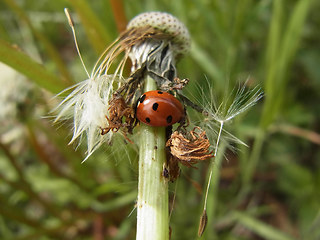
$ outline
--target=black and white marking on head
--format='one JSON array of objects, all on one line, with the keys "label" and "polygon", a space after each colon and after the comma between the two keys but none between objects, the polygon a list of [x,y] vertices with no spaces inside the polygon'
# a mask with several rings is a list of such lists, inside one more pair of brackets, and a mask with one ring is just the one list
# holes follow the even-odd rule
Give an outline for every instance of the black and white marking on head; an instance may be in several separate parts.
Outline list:
[{"label": "black and white marking on head", "polygon": [[145,100],[146,96],[146,94],[144,94],[140,97],[139,102],[141,103]]}]

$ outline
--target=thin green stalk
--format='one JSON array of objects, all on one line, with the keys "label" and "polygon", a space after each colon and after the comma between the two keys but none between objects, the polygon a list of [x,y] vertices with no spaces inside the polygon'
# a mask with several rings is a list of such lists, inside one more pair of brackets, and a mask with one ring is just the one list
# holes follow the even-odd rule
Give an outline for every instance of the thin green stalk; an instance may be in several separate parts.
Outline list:
[{"label": "thin green stalk", "polygon": [[298,50],[300,39],[302,38],[303,28],[311,6],[312,0],[300,0],[295,6],[286,26],[285,25],[286,30],[281,36],[281,31],[284,27],[281,29],[279,26],[283,25],[281,21],[281,16],[283,12],[281,1],[274,1],[274,14],[269,34],[269,39],[267,51],[267,66],[266,64],[267,74],[265,84],[265,88],[266,100],[262,116],[261,125],[262,127],[267,128],[275,118],[281,109],[286,93],[287,86],[289,82],[289,72],[294,56]]},{"label": "thin green stalk", "polygon": [[234,212],[233,214],[236,219],[238,223],[242,225],[251,231],[264,239],[275,240],[293,240],[294,238],[285,233],[282,232],[275,228],[270,225],[266,224],[263,222],[247,214],[240,212]]},{"label": "thin green stalk", "polygon": [[[139,162],[139,180],[138,187],[137,210],[137,231],[136,240],[169,240],[168,190],[168,184],[167,180],[163,178],[162,174],[163,170],[163,165],[166,159],[165,148],[165,127],[151,127],[141,123],[140,130],[140,139]],[[145,83],[145,91],[148,91],[156,89],[155,81],[148,76]]]},{"label": "thin green stalk", "polygon": [[199,64],[210,78],[215,79],[218,81],[219,87],[225,86],[224,85],[223,79],[223,74],[213,59],[194,41],[192,45],[191,52],[191,56],[194,60],[198,62]]},{"label": "thin green stalk", "polygon": [[250,184],[252,180],[253,176],[259,161],[261,152],[265,138],[265,132],[261,131],[258,131],[256,136],[252,151],[249,158],[248,163],[244,169],[244,173],[242,175],[242,183],[245,190],[242,191],[246,192],[251,187]]},{"label": "thin green stalk", "polygon": [[125,193],[118,197],[111,200],[102,202],[98,201],[93,201],[92,205],[92,209],[93,209],[98,212],[103,212],[114,211],[114,210],[132,203],[135,200],[137,192],[136,193],[136,190],[129,192]]},{"label": "thin green stalk", "polygon": [[[211,190],[208,189],[207,208],[208,222],[212,223],[213,222],[215,217],[218,204],[218,187],[220,179],[220,171],[223,160],[226,147],[226,144],[222,141],[219,147],[219,151],[214,160],[215,161],[211,161],[210,166],[210,170],[209,175],[210,173],[209,179],[212,175],[211,186]],[[214,228],[210,228],[208,227],[203,236],[202,239],[218,239]]]}]

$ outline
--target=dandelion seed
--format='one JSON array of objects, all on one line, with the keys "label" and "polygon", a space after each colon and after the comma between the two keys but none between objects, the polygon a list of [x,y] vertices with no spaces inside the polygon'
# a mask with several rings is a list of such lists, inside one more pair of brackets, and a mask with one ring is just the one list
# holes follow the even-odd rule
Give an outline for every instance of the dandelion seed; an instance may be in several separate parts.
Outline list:
[{"label": "dandelion seed", "polygon": [[[215,101],[215,97],[211,87],[210,88],[209,95],[206,95],[202,88],[201,90],[204,102],[198,104],[200,104],[206,117],[205,121],[202,122],[201,125],[206,131],[212,134],[209,138],[212,137],[211,140],[216,139],[215,145],[214,156],[216,156],[219,148],[220,139],[222,138],[245,145],[242,141],[237,138],[223,129],[225,123],[231,120],[240,114],[247,110],[254,105],[263,97],[263,92],[258,86],[251,90],[247,90],[245,86],[247,82],[245,82],[244,86],[238,88],[235,93],[233,99],[232,96],[235,90],[218,105]],[[198,235],[201,236],[204,232],[207,221],[207,217],[205,213],[206,212],[207,200],[209,190],[213,171],[211,168],[209,175],[209,177],[206,189],[205,199],[204,203],[203,210],[204,215],[200,218],[199,230]],[[229,101],[231,103],[228,105]],[[221,134],[224,133],[224,136]],[[215,129],[219,129],[218,131]]]},{"label": "dandelion seed", "polygon": [[191,102],[191,101],[183,96],[185,102],[198,112],[202,113],[203,117],[199,122],[199,124],[207,133],[212,145],[217,149],[217,145],[212,142],[222,137],[227,142],[234,142],[239,144],[246,145],[244,142],[234,136],[230,133],[224,130],[223,127],[225,124],[233,119],[238,115],[244,112],[254,105],[263,97],[263,93],[260,87],[256,87],[250,91],[246,87],[248,79],[242,86],[235,88],[229,95],[225,96],[219,104],[217,103],[215,94],[214,89],[208,81],[207,82],[208,86],[204,87],[203,86],[199,87],[199,95],[201,96],[201,100],[199,100],[195,97],[193,97],[196,103]]},{"label": "dandelion seed", "polygon": [[[229,121],[234,118],[239,114],[244,112],[254,105],[263,97],[263,93],[260,87],[256,87],[250,91],[246,87],[247,80],[242,87],[240,86],[232,91],[229,96],[224,99],[218,106],[214,100],[215,98],[213,91],[210,91],[210,98],[211,100],[205,99],[208,104],[204,107],[205,111],[208,113],[208,117],[213,119],[219,122],[225,122]],[[229,101],[232,103],[228,106]],[[232,100],[232,95],[234,96]],[[211,89],[213,88],[208,88]]]}]

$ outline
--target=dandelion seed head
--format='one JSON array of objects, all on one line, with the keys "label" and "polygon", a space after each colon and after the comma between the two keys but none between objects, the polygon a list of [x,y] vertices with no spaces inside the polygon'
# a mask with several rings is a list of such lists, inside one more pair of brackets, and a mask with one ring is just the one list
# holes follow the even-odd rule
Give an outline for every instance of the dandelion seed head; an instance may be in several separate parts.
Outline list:
[{"label": "dandelion seed head", "polygon": [[[59,105],[55,110],[59,111],[56,117],[56,121],[64,119],[73,119],[73,135],[70,143],[80,140],[85,137],[87,141],[87,159],[102,143],[111,141],[112,136],[120,127],[110,126],[113,120],[108,116],[108,112],[110,105],[110,100],[115,93],[122,94],[122,97],[132,96],[134,92],[141,91],[140,79],[136,79],[137,82],[129,81],[130,77],[125,81],[123,81],[123,73],[128,57],[133,62],[132,73],[140,69],[147,72],[155,77],[158,86],[169,86],[176,76],[175,62],[177,57],[187,53],[190,48],[190,37],[187,28],[178,19],[167,13],[156,12],[152,12],[141,14],[136,17],[128,24],[127,29],[100,55],[89,75],[81,56],[77,43],[76,36],[72,20],[68,12],[66,12],[74,37],[77,50],[88,76],[88,79],[64,91],[72,91]],[[126,103],[132,104],[132,99],[126,99]],[[121,117],[117,125],[123,126]],[[113,73],[109,72],[113,69]]]},{"label": "dandelion seed head", "polygon": [[177,55],[184,55],[190,51],[191,40],[189,32],[185,25],[175,17],[170,14],[163,12],[147,12],[136,16],[131,20],[127,26],[127,29],[139,28],[149,26],[153,28],[161,31],[171,36],[173,45],[174,45],[175,51]]}]

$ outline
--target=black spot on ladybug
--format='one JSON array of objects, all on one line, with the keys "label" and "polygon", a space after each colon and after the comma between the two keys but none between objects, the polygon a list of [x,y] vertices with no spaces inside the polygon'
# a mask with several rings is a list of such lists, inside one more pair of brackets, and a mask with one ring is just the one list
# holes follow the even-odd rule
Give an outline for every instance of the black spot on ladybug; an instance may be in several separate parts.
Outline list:
[{"label": "black spot on ladybug", "polygon": [[158,103],[154,103],[152,106],[152,108],[155,112],[158,108],[159,104]]},{"label": "black spot on ladybug", "polygon": [[166,119],[166,120],[168,124],[172,122],[172,116],[170,114]]},{"label": "black spot on ladybug", "polygon": [[149,122],[151,121],[150,118],[146,117],[148,118],[145,119],[147,123],[151,123]]},{"label": "black spot on ladybug", "polygon": [[156,92],[159,94],[163,94],[163,92],[161,91]]},{"label": "black spot on ladybug", "polygon": [[139,100],[140,104],[141,103],[145,100],[146,96],[145,93],[144,96],[143,94]]}]

